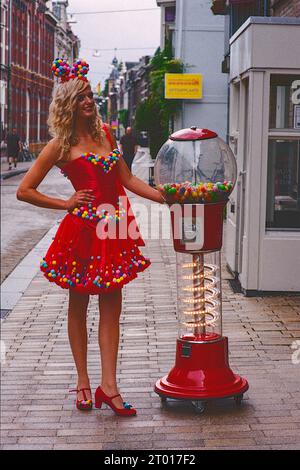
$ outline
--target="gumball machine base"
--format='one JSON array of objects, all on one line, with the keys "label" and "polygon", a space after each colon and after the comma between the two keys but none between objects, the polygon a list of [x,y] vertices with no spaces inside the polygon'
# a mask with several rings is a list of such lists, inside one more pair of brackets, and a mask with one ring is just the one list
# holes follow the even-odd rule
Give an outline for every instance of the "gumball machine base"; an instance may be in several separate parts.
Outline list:
[{"label": "gumball machine base", "polygon": [[230,368],[228,358],[228,338],[217,335],[211,335],[208,339],[207,335],[202,339],[198,337],[193,339],[191,335],[188,340],[183,338],[177,339],[176,360],[175,365],[167,375],[157,381],[154,390],[164,401],[168,398],[179,399],[208,401],[206,400],[234,397],[237,404],[240,404],[243,397],[243,393],[247,391],[249,386],[247,381],[238,375],[234,374]]}]

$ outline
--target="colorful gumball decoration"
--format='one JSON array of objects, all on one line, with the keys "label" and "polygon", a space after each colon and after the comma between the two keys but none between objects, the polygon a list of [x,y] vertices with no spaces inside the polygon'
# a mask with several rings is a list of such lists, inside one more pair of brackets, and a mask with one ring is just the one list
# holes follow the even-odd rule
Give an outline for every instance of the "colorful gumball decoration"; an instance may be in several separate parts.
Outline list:
[{"label": "colorful gumball decoration", "polygon": [[66,82],[71,79],[78,78],[82,80],[87,82],[86,76],[89,70],[89,65],[86,61],[82,59],[78,59],[77,61],[73,63],[72,70],[70,67],[69,63],[66,59],[62,58],[57,58],[53,61],[51,69],[54,75],[62,82]]},{"label": "colorful gumball decoration", "polygon": [[67,60],[63,58],[57,58],[53,61],[51,69],[54,75],[58,77],[62,82],[67,81],[70,73],[70,66]]},{"label": "colorful gumball decoration", "polygon": [[162,194],[167,203],[171,204],[176,202],[185,203],[215,203],[223,201],[227,201],[230,194],[233,188],[233,182],[229,181],[219,182],[214,183],[210,182],[204,182],[192,183],[187,181],[180,183],[174,183],[158,184],[156,187]]},{"label": "colorful gumball decoration", "polygon": [[87,80],[86,76],[89,70],[89,65],[86,61],[82,59],[78,59],[77,61],[73,63],[72,71],[72,75],[85,81],[87,81]]}]

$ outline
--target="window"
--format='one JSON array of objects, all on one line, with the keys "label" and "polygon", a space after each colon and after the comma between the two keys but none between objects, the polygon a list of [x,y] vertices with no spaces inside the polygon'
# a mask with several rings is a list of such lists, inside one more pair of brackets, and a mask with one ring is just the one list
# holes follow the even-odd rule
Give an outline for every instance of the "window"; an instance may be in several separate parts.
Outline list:
[{"label": "window", "polygon": [[26,67],[29,71],[30,67],[30,54],[31,50],[30,46],[31,40],[30,36],[31,32],[31,24],[30,26],[31,20],[31,16],[29,11],[27,14],[27,63]]},{"label": "window", "polygon": [[29,90],[27,90],[26,95],[26,140],[29,145],[30,139],[30,94]]},{"label": "window", "polygon": [[270,74],[269,120],[269,126],[267,193],[266,226],[267,230],[300,230],[300,74]]},{"label": "window", "polygon": [[165,7],[165,22],[168,23],[175,23],[176,10],[176,6],[167,6],[169,7]]},{"label": "window", "polygon": [[41,97],[39,93],[38,95],[38,99],[37,116],[37,141],[40,142],[41,140],[41,105]]},{"label": "window", "polygon": [[270,129],[300,129],[300,75],[271,75],[270,90],[270,114],[269,125]]},{"label": "window", "polygon": [[269,141],[268,170],[267,205],[267,227],[279,229],[300,229],[300,140],[287,140],[275,139]]}]

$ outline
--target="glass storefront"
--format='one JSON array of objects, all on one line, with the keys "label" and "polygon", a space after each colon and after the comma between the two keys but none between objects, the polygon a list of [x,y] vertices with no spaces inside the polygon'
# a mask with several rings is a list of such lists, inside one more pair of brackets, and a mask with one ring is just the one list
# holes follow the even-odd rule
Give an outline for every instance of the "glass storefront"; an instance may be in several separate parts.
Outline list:
[{"label": "glass storefront", "polygon": [[300,229],[300,75],[284,74],[272,74],[270,78],[270,102],[269,125],[268,166],[267,199],[266,228],[269,230],[291,230]]},{"label": "glass storefront", "polygon": [[288,75],[274,74],[271,75],[270,90],[270,108],[269,129],[299,129],[300,132],[300,75]]},{"label": "glass storefront", "polygon": [[267,228],[286,229],[300,229],[300,140],[291,140],[269,139],[268,170],[267,207],[267,217],[266,222]]}]

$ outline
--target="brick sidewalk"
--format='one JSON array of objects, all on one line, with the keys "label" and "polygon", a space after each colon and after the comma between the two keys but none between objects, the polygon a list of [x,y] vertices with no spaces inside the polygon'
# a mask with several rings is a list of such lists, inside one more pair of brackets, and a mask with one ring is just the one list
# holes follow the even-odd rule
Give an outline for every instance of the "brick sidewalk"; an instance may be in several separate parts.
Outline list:
[{"label": "brick sidewalk", "polygon": [[[155,381],[167,373],[174,364],[175,344],[177,333],[175,310],[175,255],[170,240],[149,240],[142,250],[152,261],[152,265],[135,280],[124,288],[118,375],[120,389],[124,398],[137,408],[138,416],[128,419],[119,417],[106,407],[86,414],[75,409],[73,395],[68,395],[68,389],[76,386],[76,375],[67,338],[67,313],[68,292],[46,281],[40,273],[35,277],[14,309],[2,323],[2,338],[7,347],[6,363],[2,368],[2,428],[1,449],[8,449],[270,449],[296,449],[300,447],[300,365],[292,365],[292,341],[300,337],[300,296],[246,298],[241,294],[233,294],[228,282],[230,275],[223,269],[223,310],[224,332],[229,338],[231,368],[247,378],[250,386],[241,407],[237,407],[232,399],[210,403],[203,415],[197,415],[190,404],[170,403],[168,407],[161,406],[160,398],[152,391]],[[99,383],[99,353],[97,343],[97,329],[98,315],[97,296],[91,296],[89,307],[89,371],[93,390]]]}]

